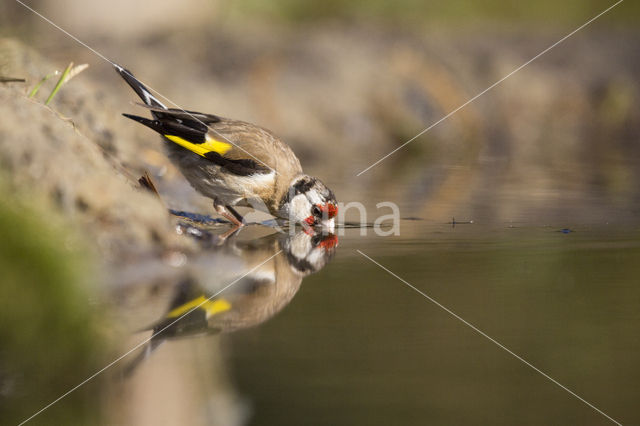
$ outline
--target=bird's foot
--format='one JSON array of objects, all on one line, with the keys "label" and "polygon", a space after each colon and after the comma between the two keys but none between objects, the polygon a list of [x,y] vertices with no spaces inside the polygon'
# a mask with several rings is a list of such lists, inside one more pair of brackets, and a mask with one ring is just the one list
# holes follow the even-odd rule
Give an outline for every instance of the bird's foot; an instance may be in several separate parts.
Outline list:
[{"label": "bird's foot", "polygon": [[228,220],[237,228],[242,227],[245,225],[243,217],[234,209],[230,206],[226,206],[215,201],[214,200],[213,206],[217,213],[222,216]]},{"label": "bird's foot", "polygon": [[238,233],[242,228],[242,226],[233,226],[233,227],[222,234],[216,236],[217,245],[222,245],[226,243],[228,239],[237,235]]}]

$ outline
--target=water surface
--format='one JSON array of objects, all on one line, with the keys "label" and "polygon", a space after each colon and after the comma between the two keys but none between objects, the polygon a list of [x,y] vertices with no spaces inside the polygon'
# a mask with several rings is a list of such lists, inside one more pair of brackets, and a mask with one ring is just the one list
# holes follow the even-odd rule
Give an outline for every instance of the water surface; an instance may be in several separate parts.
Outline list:
[{"label": "water surface", "polygon": [[[640,397],[639,336],[640,319],[639,306],[640,241],[637,228],[605,225],[575,227],[462,224],[436,224],[423,221],[402,221],[401,237],[360,236],[359,229],[346,229],[332,258],[304,278],[284,304],[251,325],[168,340],[122,380],[133,397],[130,408],[141,421],[183,419],[191,423],[283,425],[317,424],[374,425],[403,424],[608,424],[609,420],[357,252],[361,251],[624,425],[640,422],[636,404]],[[166,390],[149,385],[171,383],[173,398],[167,403]],[[160,318],[168,307],[155,309]],[[164,298],[170,306],[174,295]],[[266,259],[270,253],[258,253]]]}]

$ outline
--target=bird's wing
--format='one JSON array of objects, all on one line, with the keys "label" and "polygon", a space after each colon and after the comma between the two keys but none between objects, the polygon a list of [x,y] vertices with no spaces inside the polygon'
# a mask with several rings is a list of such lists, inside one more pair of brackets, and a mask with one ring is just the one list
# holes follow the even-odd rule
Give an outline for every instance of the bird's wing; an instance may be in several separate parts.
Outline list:
[{"label": "bird's wing", "polygon": [[[224,119],[215,115],[179,109],[171,109],[162,104],[132,73],[118,65],[114,64],[116,70],[144,102],[144,106],[152,112],[153,120],[128,114],[123,115],[147,126],[161,134],[168,140],[189,150],[219,165],[232,173],[243,176],[258,174],[268,174],[278,167],[279,145],[285,145],[267,131],[269,137],[260,141],[261,129],[250,124]],[[297,161],[291,151],[290,156]]]},{"label": "bird's wing", "polygon": [[302,172],[299,161],[291,149],[269,131],[261,127],[245,122],[226,119],[222,119],[217,122],[208,124],[210,129],[207,135],[210,139],[227,143],[232,145],[225,154],[220,153],[224,158],[236,161],[247,161],[254,162],[270,171],[277,170],[280,177],[291,174],[296,175]]},{"label": "bird's wing", "polygon": [[[163,109],[148,107],[152,112],[155,119],[149,119],[128,114],[123,115],[149,127],[162,135],[168,140],[219,165],[228,171],[237,175],[244,176],[256,174],[267,174],[277,167],[279,151],[288,150],[290,155],[295,158],[289,148],[267,131],[251,124],[219,117],[214,115],[174,109]],[[296,158],[295,163],[299,166]]]}]

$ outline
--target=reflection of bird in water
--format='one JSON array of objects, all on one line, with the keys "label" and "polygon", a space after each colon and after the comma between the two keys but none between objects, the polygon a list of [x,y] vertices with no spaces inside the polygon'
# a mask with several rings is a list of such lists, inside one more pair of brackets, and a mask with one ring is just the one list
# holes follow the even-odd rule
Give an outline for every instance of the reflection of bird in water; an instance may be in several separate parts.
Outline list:
[{"label": "reflection of bird in water", "polygon": [[168,339],[234,331],[251,327],[263,323],[278,313],[293,299],[304,277],[321,269],[328,263],[335,251],[339,239],[333,234],[308,234],[301,231],[294,235],[271,234],[258,239],[241,242],[232,237],[225,240],[223,245],[209,250],[194,262],[193,275],[180,283],[177,287],[172,301],[164,317],[148,328],[153,331],[152,337],[143,350],[126,368],[125,373],[129,374],[160,345]]}]

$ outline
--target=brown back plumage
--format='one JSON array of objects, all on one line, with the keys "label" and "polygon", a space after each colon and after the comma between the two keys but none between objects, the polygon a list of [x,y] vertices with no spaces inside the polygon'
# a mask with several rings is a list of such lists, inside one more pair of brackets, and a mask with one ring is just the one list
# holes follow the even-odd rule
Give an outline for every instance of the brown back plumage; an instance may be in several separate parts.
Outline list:
[{"label": "brown back plumage", "polygon": [[303,172],[299,161],[290,147],[268,130],[259,126],[246,122],[223,118],[218,122],[209,124],[210,129],[208,133],[211,138],[218,140],[231,142],[233,146],[224,154],[225,158],[236,160],[251,159],[276,171],[276,192],[285,193],[292,179]]}]

